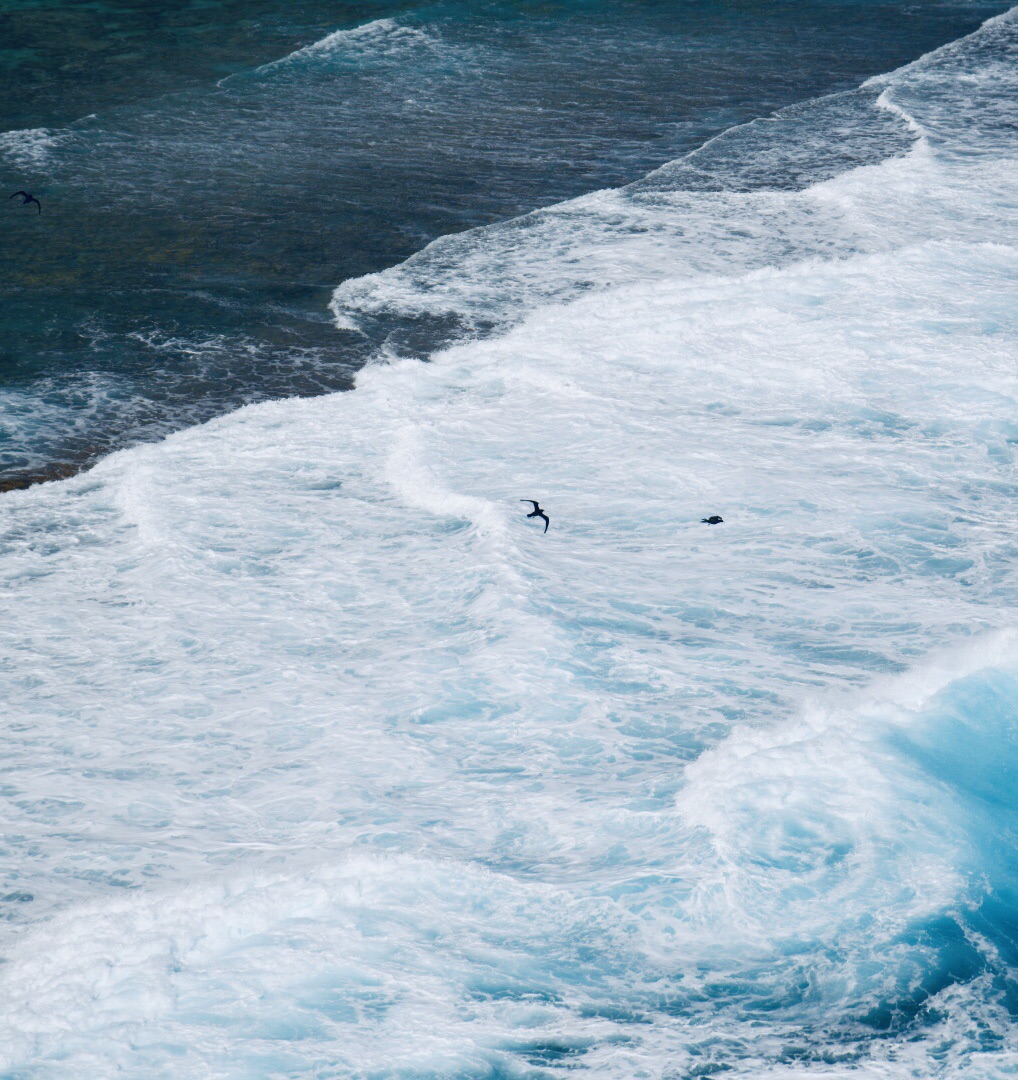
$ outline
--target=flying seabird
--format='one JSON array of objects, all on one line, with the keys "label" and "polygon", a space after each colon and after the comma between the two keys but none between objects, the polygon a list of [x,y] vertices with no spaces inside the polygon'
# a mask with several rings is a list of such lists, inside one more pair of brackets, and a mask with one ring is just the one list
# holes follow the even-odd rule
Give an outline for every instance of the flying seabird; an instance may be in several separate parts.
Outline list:
[{"label": "flying seabird", "polygon": [[723,518],[718,515],[713,515],[709,517],[701,519],[701,523],[705,523],[709,525],[715,525],[723,522]]},{"label": "flying seabird", "polygon": [[542,518],[545,523],[544,533],[547,533],[550,523],[549,519],[536,500],[522,499],[521,502],[530,502],[534,508],[533,512],[527,515],[527,518]]},{"label": "flying seabird", "polygon": [[10,196],[10,200],[17,197],[22,197],[22,206],[26,206],[33,203],[38,207],[38,213],[41,214],[41,202],[31,194],[25,191],[19,191]]}]

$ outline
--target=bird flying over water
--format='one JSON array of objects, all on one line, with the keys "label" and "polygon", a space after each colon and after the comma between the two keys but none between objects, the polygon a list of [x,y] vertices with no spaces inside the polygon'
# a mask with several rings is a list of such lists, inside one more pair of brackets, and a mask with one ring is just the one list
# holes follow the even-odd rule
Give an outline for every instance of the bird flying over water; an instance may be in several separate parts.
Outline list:
[{"label": "bird flying over water", "polygon": [[37,206],[39,215],[41,212],[41,204],[38,199],[34,197],[31,193],[24,191],[19,191],[10,196],[10,200],[17,197],[22,197],[22,206],[26,206],[33,203]]},{"label": "bird flying over water", "polygon": [[533,512],[527,515],[527,518],[541,518],[545,521],[544,533],[547,533],[550,523],[550,519],[540,507],[537,501],[526,499],[521,499],[522,502],[528,502],[532,504],[534,508]]},{"label": "bird flying over water", "polygon": [[715,525],[723,522],[724,519],[718,515],[711,515],[713,516],[701,519],[701,523],[705,523],[709,525]]}]

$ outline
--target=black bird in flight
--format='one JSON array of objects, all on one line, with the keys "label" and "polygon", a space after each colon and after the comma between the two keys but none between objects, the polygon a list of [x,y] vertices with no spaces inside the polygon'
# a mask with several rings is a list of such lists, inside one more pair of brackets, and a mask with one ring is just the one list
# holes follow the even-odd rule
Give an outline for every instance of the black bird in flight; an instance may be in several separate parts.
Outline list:
[{"label": "black bird in flight", "polygon": [[715,525],[723,522],[723,518],[718,515],[713,515],[709,517],[701,519],[701,523],[705,523],[709,525]]},{"label": "black bird in flight", "polygon": [[530,502],[534,508],[533,512],[527,515],[527,518],[541,518],[545,521],[544,533],[547,533],[550,523],[549,519],[536,500],[522,499],[521,502]]},{"label": "black bird in flight", "polygon": [[19,191],[10,196],[10,200],[17,197],[22,197],[22,206],[26,206],[33,203],[38,207],[38,213],[41,214],[41,202],[31,194],[25,191]]}]

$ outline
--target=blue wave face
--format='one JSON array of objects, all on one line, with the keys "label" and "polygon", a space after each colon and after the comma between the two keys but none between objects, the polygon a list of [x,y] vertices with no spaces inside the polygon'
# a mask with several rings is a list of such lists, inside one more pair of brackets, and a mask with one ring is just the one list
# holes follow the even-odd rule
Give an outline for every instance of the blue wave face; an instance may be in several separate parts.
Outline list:
[{"label": "blue wave face", "polygon": [[[105,458],[86,474],[4,495],[0,548],[4,777],[0,1074],[12,1077],[539,1077],[1004,1078],[1018,1062],[1014,776],[1018,673],[1015,482],[1018,9],[897,71],[728,132],[636,182],[436,241],[399,266],[338,285],[331,297],[336,324],[371,357],[350,393],[264,403]],[[460,77],[485,82],[468,62],[480,45],[421,18],[343,30],[222,87],[223,100],[241,100],[291,192],[310,166],[276,145],[277,94],[350,77],[349,95],[405,102],[404,69],[446,99]],[[167,145],[195,146],[202,122],[185,101],[177,110],[8,139],[6,155],[79,162],[83,191],[104,172],[116,208],[141,206],[140,173],[120,151],[146,138],[159,175],[231,207],[233,142],[210,103],[220,157],[189,188]],[[201,344],[156,325],[138,346],[256,366],[223,329]],[[449,161],[440,140],[414,161]],[[228,310],[226,285],[205,299]],[[527,520],[536,498],[550,522]]]},{"label": "blue wave face", "polygon": [[[10,203],[0,270],[5,290],[5,321],[0,336],[0,467],[8,485],[70,471],[116,447],[155,437],[255,400],[348,388],[352,372],[386,340],[421,356],[464,329],[461,319],[383,323],[368,339],[335,330],[325,314],[335,284],[399,263],[437,237],[505,219],[582,193],[633,181],[726,128],[820,93],[848,88],[969,30],[996,6],[936,5],[917,13],[898,4],[797,4],[793,10],[719,5],[574,4],[300,5],[222,3],[161,13],[127,1],[76,12],[71,33],[58,8],[22,6],[5,14],[10,71],[5,102],[33,126],[0,137],[2,176],[12,191],[27,188],[40,194],[46,212],[31,221]],[[834,172],[901,148],[872,137],[826,167]],[[765,183],[803,182],[792,167],[768,172]],[[468,332],[492,328],[483,317],[467,324]],[[293,43],[319,41],[282,59]]]},{"label": "blue wave face", "polygon": [[[992,668],[954,682],[929,705],[920,725],[895,732],[891,743],[933,788],[941,790],[967,833],[970,856],[968,871],[972,889],[964,904],[927,931],[934,938],[941,936],[944,961],[935,976],[944,984],[982,977],[992,988],[992,995],[1012,1018],[1018,1016],[1018,881],[1014,853],[1018,837],[1018,812],[1015,797],[1018,762],[1018,674],[1014,668]],[[923,1008],[936,1010],[931,997],[941,989],[936,985],[921,1002]],[[986,1044],[991,1047],[994,1038],[987,1033]]]}]

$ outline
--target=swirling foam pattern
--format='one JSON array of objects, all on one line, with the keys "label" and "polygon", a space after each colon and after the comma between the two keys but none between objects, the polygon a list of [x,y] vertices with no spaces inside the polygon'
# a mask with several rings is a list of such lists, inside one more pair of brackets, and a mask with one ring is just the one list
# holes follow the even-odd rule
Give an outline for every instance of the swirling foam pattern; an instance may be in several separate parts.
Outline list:
[{"label": "swirling foam pattern", "polygon": [[[870,131],[894,123],[908,151],[802,185],[692,183],[689,162],[630,189],[568,204],[506,240],[508,226],[461,237],[462,277],[426,277],[427,259],[340,292],[336,312],[353,322],[421,313],[431,301],[498,314],[497,281],[522,309],[503,333],[450,348],[426,364],[394,356],[364,369],[352,393],[254,406],[157,444],[118,453],[80,477],[3,497],[5,892],[10,934],[0,975],[0,1075],[15,1077],[696,1077],[1006,1077],[1017,1069],[1015,805],[1018,320],[1017,19],[1012,15],[859,91],[852,107]],[[539,498],[552,518],[547,536],[524,519],[520,498]],[[739,135],[766,173],[767,128]],[[448,242],[435,261],[454,273],[457,249]]]}]

